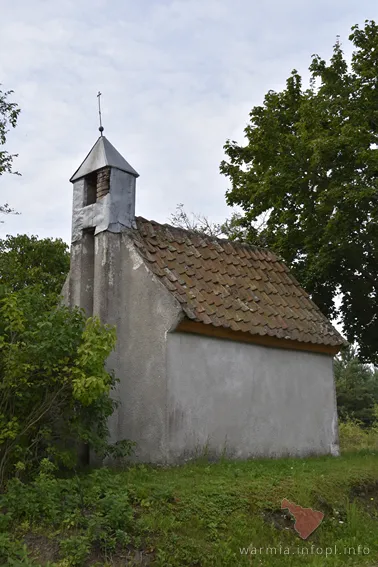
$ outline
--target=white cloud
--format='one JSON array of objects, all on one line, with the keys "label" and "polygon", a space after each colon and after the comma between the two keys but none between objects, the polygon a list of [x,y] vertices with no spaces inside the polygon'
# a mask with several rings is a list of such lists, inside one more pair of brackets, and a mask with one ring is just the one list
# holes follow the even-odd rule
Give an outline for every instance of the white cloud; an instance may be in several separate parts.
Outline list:
[{"label": "white cloud", "polygon": [[223,145],[227,138],[241,140],[251,106],[261,103],[267,89],[282,87],[293,66],[305,74],[313,51],[328,57],[338,33],[346,44],[351,25],[371,17],[375,6],[372,0],[306,3],[298,0],[258,2],[247,0],[157,0],[126,1],[84,0],[59,2],[16,0],[3,6],[0,27],[0,81],[6,89],[12,88],[22,109],[18,127],[10,133],[8,150],[20,154],[15,166],[23,173],[22,177],[1,176],[0,180],[1,202],[8,202],[23,214],[5,218],[6,223],[0,226],[1,234],[25,232],[46,236],[60,236],[69,241],[71,218],[71,187],[68,180],[97,138],[97,90],[103,91],[103,118],[107,137],[141,175],[137,183],[137,214],[164,222],[180,201],[188,210],[203,213],[215,221],[222,221],[228,213],[224,197],[228,181],[219,175],[219,164],[223,156]]}]

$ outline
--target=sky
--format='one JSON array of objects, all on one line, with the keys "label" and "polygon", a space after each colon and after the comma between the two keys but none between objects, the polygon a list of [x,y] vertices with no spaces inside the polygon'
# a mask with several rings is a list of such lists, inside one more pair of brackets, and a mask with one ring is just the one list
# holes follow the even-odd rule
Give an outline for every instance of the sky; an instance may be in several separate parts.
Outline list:
[{"label": "sky", "polygon": [[243,143],[243,133],[252,106],[261,104],[266,91],[282,89],[293,67],[306,77],[313,52],[329,59],[338,34],[346,53],[351,52],[348,37],[351,26],[367,19],[378,19],[378,6],[374,0],[307,0],[265,1],[239,0],[65,0],[61,2],[44,0],[15,0],[2,4],[0,26],[0,89],[14,89],[13,99],[22,109],[17,127],[9,133],[5,150],[19,154],[13,165],[23,176],[4,175],[0,177],[0,203],[8,203],[22,214],[3,217],[4,223],[0,225],[0,237],[20,233],[45,237],[59,237],[70,243],[72,186],[68,181],[98,137],[97,91],[101,91],[104,134],[138,172],[136,214],[161,222],[167,222],[179,203],[183,203],[186,211],[204,215],[214,222],[223,222],[232,212],[224,200],[229,181],[219,173],[219,165],[224,156],[223,146],[228,138]]}]

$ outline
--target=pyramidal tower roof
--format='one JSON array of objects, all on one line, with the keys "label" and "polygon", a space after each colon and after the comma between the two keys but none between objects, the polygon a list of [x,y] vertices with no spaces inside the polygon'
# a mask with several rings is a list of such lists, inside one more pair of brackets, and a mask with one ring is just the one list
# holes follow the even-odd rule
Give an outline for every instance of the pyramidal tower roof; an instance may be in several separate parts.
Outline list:
[{"label": "pyramidal tower roof", "polygon": [[83,177],[106,166],[116,168],[128,173],[136,177],[140,176],[107,139],[105,136],[101,135],[96,142],[83,162],[70,179],[72,183]]}]

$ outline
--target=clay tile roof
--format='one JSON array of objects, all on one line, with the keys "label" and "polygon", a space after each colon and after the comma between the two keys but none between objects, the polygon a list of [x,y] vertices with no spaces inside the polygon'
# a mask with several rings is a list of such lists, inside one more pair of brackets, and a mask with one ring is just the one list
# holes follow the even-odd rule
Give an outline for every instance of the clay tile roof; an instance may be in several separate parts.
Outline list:
[{"label": "clay tile roof", "polygon": [[300,286],[284,264],[271,251],[204,235],[168,225],[162,225],[137,216],[137,229],[129,231],[139,252],[151,270],[177,299],[187,317],[198,322],[261,336],[268,335],[272,337],[322,345],[338,346],[346,342]]}]

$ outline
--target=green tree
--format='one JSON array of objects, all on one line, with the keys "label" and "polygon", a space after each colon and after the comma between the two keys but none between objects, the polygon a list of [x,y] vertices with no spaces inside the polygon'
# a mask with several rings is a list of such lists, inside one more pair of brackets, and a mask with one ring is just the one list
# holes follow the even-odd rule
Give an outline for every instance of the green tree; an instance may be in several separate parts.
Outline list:
[{"label": "green tree", "polygon": [[[281,92],[268,91],[263,104],[252,109],[249,123],[245,129],[246,142],[243,146],[229,139],[225,145],[227,159],[221,163],[220,170],[232,182],[226,196],[228,205],[239,205],[245,213],[237,222],[247,233],[248,241],[271,247],[289,264],[298,279],[327,316],[340,315],[349,342],[357,342],[362,360],[378,361],[378,304],[377,300],[378,242],[378,105],[378,26],[372,21],[366,21],[363,30],[355,25],[349,38],[354,48],[350,65],[346,62],[339,40],[334,46],[332,58],[328,63],[316,54],[311,58],[309,87],[304,90],[300,76],[295,69]],[[338,313],[333,299],[341,293],[341,305]]]},{"label": "green tree", "polygon": [[86,319],[84,312],[78,308],[71,308],[58,304],[59,296],[69,268],[69,255],[64,241],[19,235],[0,240],[0,488],[12,474],[26,475],[38,469],[39,464],[44,457],[64,466],[77,466],[79,455],[85,459],[91,449],[101,456],[124,457],[130,453],[133,444],[126,441],[110,446],[107,441],[108,435],[107,421],[117,405],[111,398],[111,391],[115,386],[116,378],[105,370],[105,363],[115,344],[115,330],[92,318]]},{"label": "green tree", "polygon": [[0,239],[0,284],[9,291],[18,291],[32,286],[37,287],[41,293],[50,298],[52,304],[56,303],[57,297],[60,293],[69,269],[70,259],[67,245],[60,239],[53,239],[49,238],[39,239],[35,236],[18,235],[16,236],[8,236],[4,239]]},{"label": "green tree", "polygon": [[334,370],[336,384],[337,402],[339,418],[343,420],[350,419],[357,419],[365,426],[370,426],[376,421],[376,409],[378,402],[378,374],[376,370],[367,365],[362,363],[356,355],[355,351],[351,346],[342,350],[339,356],[335,359]]}]

